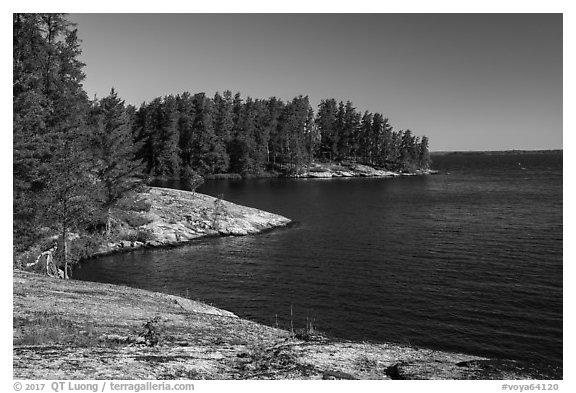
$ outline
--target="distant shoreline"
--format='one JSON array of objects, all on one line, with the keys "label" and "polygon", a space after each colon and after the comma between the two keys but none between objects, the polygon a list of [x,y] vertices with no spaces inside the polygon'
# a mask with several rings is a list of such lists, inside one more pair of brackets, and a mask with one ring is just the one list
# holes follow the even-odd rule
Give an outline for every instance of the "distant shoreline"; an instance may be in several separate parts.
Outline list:
[{"label": "distant shoreline", "polygon": [[446,155],[513,155],[536,154],[562,154],[564,149],[553,149],[551,150],[513,150],[491,151],[431,151],[430,154],[431,156]]},{"label": "distant shoreline", "polygon": [[[437,170],[420,168],[408,171],[396,171],[381,169],[378,167],[361,164],[350,163],[324,162],[322,163],[312,163],[296,173],[286,173],[275,171],[266,171],[255,174],[224,173],[208,175],[204,176],[205,180],[241,180],[275,178],[298,179],[316,179],[339,178],[364,178],[368,177],[379,178],[391,178],[405,176],[418,176],[439,174]],[[176,183],[181,180],[176,177],[154,177],[149,185],[160,187],[165,187],[170,183]]]}]

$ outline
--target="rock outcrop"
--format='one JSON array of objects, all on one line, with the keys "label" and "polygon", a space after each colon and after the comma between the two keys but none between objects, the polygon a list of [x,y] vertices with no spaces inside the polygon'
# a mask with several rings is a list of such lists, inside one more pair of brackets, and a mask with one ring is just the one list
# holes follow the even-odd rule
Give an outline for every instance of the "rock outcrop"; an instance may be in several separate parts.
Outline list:
[{"label": "rock outcrop", "polygon": [[260,210],[240,205],[200,193],[166,188],[150,187],[149,191],[141,194],[141,198],[150,202],[151,208],[147,215],[150,222],[138,229],[152,233],[152,239],[145,242],[123,240],[117,243],[109,243],[103,246],[92,256],[98,256],[110,253],[128,251],[143,247],[156,247],[173,246],[206,236],[241,236],[254,234],[274,228],[288,225],[292,221],[285,217]]},{"label": "rock outcrop", "polygon": [[311,165],[295,176],[299,178],[328,178],[351,177],[387,177],[410,176],[420,175],[437,174],[438,171],[426,169],[427,170],[417,170],[413,172],[396,172],[378,169],[372,167],[367,165],[357,164],[333,164],[329,163],[323,164],[319,163],[311,164]]},{"label": "rock outcrop", "polygon": [[229,312],[199,302],[170,295],[114,285],[71,280],[65,281],[23,271],[13,271],[13,379],[73,379],[281,379],[562,379],[562,369],[527,367],[516,361],[496,361],[476,356],[409,347],[395,344],[373,344],[335,340],[309,334],[304,341],[286,331],[262,325],[240,318]]}]

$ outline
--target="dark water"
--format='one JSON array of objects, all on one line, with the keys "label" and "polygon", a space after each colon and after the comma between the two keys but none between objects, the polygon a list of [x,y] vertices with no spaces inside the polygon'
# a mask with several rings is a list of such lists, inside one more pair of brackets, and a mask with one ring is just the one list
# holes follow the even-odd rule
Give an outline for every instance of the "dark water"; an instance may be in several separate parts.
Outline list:
[{"label": "dark water", "polygon": [[384,179],[293,180],[279,179],[208,183],[199,191],[213,195],[223,194],[225,199],[285,215],[296,221],[294,226],[255,236],[203,240],[191,245],[172,250],[148,250],[102,258],[87,263],[76,274],[77,278],[121,284],[184,295],[230,310],[241,316],[271,325],[289,326],[291,306],[295,327],[304,327],[307,318],[312,319],[319,330],[341,338],[372,341],[391,341],[433,348],[500,357],[562,362],[562,222],[562,154],[491,156],[473,155],[436,157],[434,166],[443,172],[436,176]]}]

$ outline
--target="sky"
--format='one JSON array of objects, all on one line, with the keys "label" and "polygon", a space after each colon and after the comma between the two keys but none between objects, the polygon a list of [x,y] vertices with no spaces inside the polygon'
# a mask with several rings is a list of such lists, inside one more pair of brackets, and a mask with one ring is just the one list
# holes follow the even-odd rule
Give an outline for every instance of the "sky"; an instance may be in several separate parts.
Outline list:
[{"label": "sky", "polygon": [[431,151],[535,149],[559,149],[563,148],[562,119],[563,88],[562,69],[562,14],[373,14],[70,14],[69,19],[77,24],[83,52],[81,60],[86,63],[84,87],[90,96],[104,97],[113,86],[126,103],[138,106],[157,97],[172,94],[205,92],[209,96],[228,90],[256,98],[277,97],[287,101],[298,95],[308,95],[315,110],[322,99],[350,100],[359,111],[381,112],[396,130],[409,128],[415,134],[429,136]]}]

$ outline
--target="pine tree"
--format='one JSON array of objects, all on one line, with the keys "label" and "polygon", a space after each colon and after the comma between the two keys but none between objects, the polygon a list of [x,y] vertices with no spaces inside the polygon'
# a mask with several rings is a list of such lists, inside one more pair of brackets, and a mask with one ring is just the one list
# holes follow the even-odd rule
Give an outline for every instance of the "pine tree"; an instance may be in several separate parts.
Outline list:
[{"label": "pine tree", "polygon": [[343,157],[343,151],[347,148],[343,140],[346,140],[348,136],[346,135],[345,124],[346,108],[344,103],[341,100],[338,104],[338,108],[335,117],[335,132],[336,136],[333,147],[333,158],[341,160]]},{"label": "pine tree", "polygon": [[355,109],[350,101],[346,101],[345,107],[342,103],[339,106],[337,117],[337,122],[339,129],[338,154],[341,159],[346,159],[355,154],[356,147],[353,142],[357,132],[358,124],[357,115]]},{"label": "pine tree", "polygon": [[[256,117],[255,104],[253,99],[248,97],[243,105],[241,105],[240,111],[237,116],[237,120],[235,125],[234,134],[230,147],[230,165],[232,170],[237,173],[248,174],[253,173],[255,168],[255,163],[253,153],[256,147],[255,135],[256,131]],[[239,103],[239,96],[237,95],[234,102]]]},{"label": "pine tree", "polygon": [[89,220],[92,206],[94,202],[93,196],[95,188],[94,179],[90,174],[92,170],[90,164],[89,156],[85,150],[85,137],[81,130],[72,125],[68,127],[64,126],[49,135],[54,141],[52,154],[48,162],[50,169],[46,175],[47,182],[41,193],[40,213],[45,222],[51,225],[55,225],[58,232],[62,238],[62,257],[64,278],[68,279],[68,267],[70,262],[69,251],[69,236],[70,232],[80,227]]},{"label": "pine tree", "polygon": [[399,159],[400,163],[401,170],[409,170],[414,169],[415,149],[415,139],[410,130],[405,130],[402,136],[400,144],[400,155]]},{"label": "pine tree", "polygon": [[399,131],[391,133],[391,141],[389,155],[387,156],[387,160],[389,164],[389,168],[387,169],[393,170],[397,170],[402,169],[400,161],[400,151],[403,131],[399,129]]},{"label": "pine tree", "polygon": [[321,136],[317,126],[315,122],[315,117],[314,112],[312,107],[308,103],[307,113],[304,127],[304,131],[306,136],[306,149],[308,152],[308,163],[312,163],[314,159],[314,154],[318,149],[320,145],[321,140]]},{"label": "pine tree", "polygon": [[90,120],[92,127],[90,138],[92,160],[98,183],[100,187],[100,198],[107,217],[106,234],[110,237],[111,225],[111,211],[115,204],[129,192],[137,188],[142,182],[142,176],[144,168],[143,164],[135,158],[139,145],[134,143],[130,125],[130,120],[123,101],[118,96],[113,87],[109,95],[94,103],[91,112]]},{"label": "pine tree", "polygon": [[82,71],[83,64],[77,59],[81,53],[76,29],[62,14],[13,14],[13,116],[14,160],[13,164],[14,176],[14,236],[16,248],[25,247],[35,240],[41,217],[39,213],[45,204],[42,199],[48,178],[54,178],[53,158],[66,137],[73,137],[83,126],[84,116],[88,106],[88,100],[82,86],[84,75]]},{"label": "pine tree", "polygon": [[224,146],[228,146],[231,140],[234,126],[233,101],[231,90],[226,90],[222,96],[217,92],[214,98],[214,112],[213,116],[214,130],[219,140]]},{"label": "pine tree", "polygon": [[254,172],[259,173],[264,170],[268,159],[268,149],[270,137],[270,119],[268,107],[265,101],[259,100],[255,100],[254,105],[255,122],[254,135],[254,139],[255,147],[252,155],[254,162]]},{"label": "pine tree", "polygon": [[292,172],[297,173],[302,165],[306,164],[309,158],[309,154],[307,150],[308,138],[307,127],[309,123],[309,118],[308,118],[310,106],[308,97],[298,96],[285,106],[281,117],[280,126],[280,133],[283,137],[284,147],[282,152],[285,161],[289,163]]},{"label": "pine tree", "polygon": [[267,150],[267,161],[268,163],[272,162],[275,166],[278,158],[281,152],[280,123],[280,117],[283,111],[284,103],[275,97],[273,97],[268,100],[266,104],[268,111],[268,120],[267,122],[269,130],[269,134]]},{"label": "pine tree", "polygon": [[424,169],[429,169],[430,167],[431,161],[429,151],[429,141],[428,137],[424,136],[423,136],[419,145],[418,158],[418,164],[419,168]]},{"label": "pine tree", "polygon": [[181,164],[179,142],[177,101],[174,96],[168,96],[163,99],[159,98],[154,99],[146,108],[146,118],[145,123],[144,138],[149,140],[144,145],[148,145],[150,148],[152,164],[150,170],[153,175],[160,176],[177,177],[180,173]]},{"label": "pine tree", "polygon": [[366,110],[362,117],[359,135],[359,145],[358,154],[360,157],[362,162],[366,163],[370,163],[372,160],[372,151],[373,153],[372,145],[373,141],[372,134],[372,128],[373,114],[367,111]]},{"label": "pine tree", "polygon": [[315,122],[319,131],[321,139],[320,144],[320,153],[319,157],[331,160],[336,158],[338,141],[338,136],[336,128],[336,119],[337,105],[335,99],[329,99],[325,100],[321,100]]},{"label": "pine tree", "polygon": [[202,174],[210,174],[223,172],[228,169],[229,162],[229,158],[226,152],[224,144],[216,135],[213,125],[213,117],[214,111],[212,101],[203,93],[199,93],[193,96],[192,102],[194,113],[192,128],[192,157],[191,161],[192,167]]},{"label": "pine tree", "polygon": [[194,124],[195,112],[193,100],[191,94],[188,92],[184,92],[183,94],[176,97],[178,116],[178,126],[179,141],[178,143],[179,147],[182,172],[186,171],[186,168],[192,168],[193,156]]},{"label": "pine tree", "polygon": [[369,144],[370,164],[373,165],[383,165],[382,147],[382,143],[384,130],[384,119],[381,113],[374,113],[371,127],[370,132],[370,140]]},{"label": "pine tree", "polygon": [[390,162],[391,160],[392,144],[393,144],[392,137],[392,131],[393,129],[389,122],[388,118],[384,118],[382,126],[382,132],[380,140],[380,146],[379,165],[391,170],[391,166]]}]

